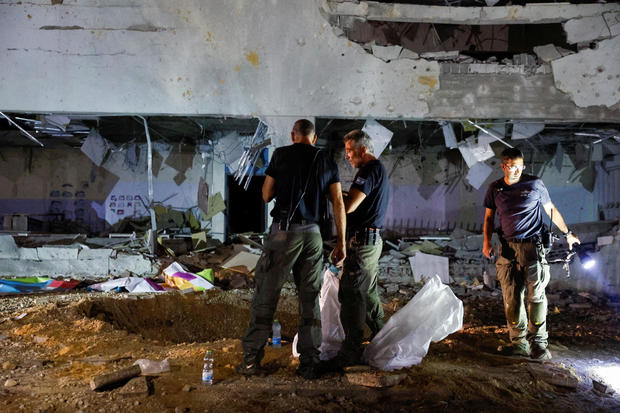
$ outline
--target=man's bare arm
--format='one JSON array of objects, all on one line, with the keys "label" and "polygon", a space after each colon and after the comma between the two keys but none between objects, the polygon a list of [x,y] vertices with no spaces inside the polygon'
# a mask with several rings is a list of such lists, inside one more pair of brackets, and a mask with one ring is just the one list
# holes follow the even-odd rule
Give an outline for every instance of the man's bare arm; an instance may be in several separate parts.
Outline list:
[{"label": "man's bare arm", "polygon": [[495,251],[491,243],[492,235],[494,231],[495,210],[487,208],[486,207],[484,220],[483,239],[483,247],[482,249],[483,255],[490,259],[492,255],[495,255]]},{"label": "man's bare arm", "polygon": [[264,183],[262,187],[262,196],[265,203],[269,202],[274,198],[275,194],[275,180],[272,176],[266,175]]},{"label": "man's bare arm", "polygon": [[346,213],[350,213],[356,210],[365,198],[366,194],[358,189],[356,188],[351,188],[346,196],[344,196],[344,207]]},{"label": "man's bare arm", "polygon": [[332,203],[334,218],[337,234],[337,243],[336,247],[332,253],[332,259],[335,265],[340,266],[344,261],[346,254],[346,238],[345,234],[346,230],[346,216],[340,181],[330,185],[329,190],[330,199]]},{"label": "man's bare arm", "polygon": [[[566,234],[569,230],[561,214],[552,202],[547,202],[549,203],[542,205],[547,215],[551,217],[553,222],[563,234]],[[567,237],[567,242],[570,250],[575,243],[580,244],[580,241],[576,235],[571,233]]]}]

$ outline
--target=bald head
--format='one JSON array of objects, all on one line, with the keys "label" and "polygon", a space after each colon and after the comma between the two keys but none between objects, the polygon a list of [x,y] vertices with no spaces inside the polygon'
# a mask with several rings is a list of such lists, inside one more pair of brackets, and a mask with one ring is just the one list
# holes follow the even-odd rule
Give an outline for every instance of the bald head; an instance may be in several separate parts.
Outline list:
[{"label": "bald head", "polygon": [[310,121],[306,119],[301,119],[296,121],[291,132],[291,138],[294,143],[301,143],[313,145],[317,138],[315,131],[314,124]]},{"label": "bald head", "polygon": [[314,124],[310,121],[306,119],[301,119],[296,121],[293,127],[293,132],[301,137],[312,137],[315,132]]}]

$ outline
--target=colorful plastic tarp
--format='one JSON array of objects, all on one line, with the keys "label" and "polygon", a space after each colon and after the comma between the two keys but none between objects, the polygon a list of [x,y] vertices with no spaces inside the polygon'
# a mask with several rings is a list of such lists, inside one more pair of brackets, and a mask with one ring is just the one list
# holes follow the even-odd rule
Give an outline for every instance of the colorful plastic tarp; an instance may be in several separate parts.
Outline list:
[{"label": "colorful plastic tarp", "polygon": [[183,290],[192,288],[195,291],[201,291],[210,289],[215,286],[208,280],[209,274],[208,269],[198,274],[190,273],[179,264],[175,262],[163,270],[165,278],[165,285]]},{"label": "colorful plastic tarp", "polygon": [[136,277],[126,277],[95,284],[88,287],[88,290],[105,292],[106,291],[110,291],[115,289],[120,290],[124,289],[128,292],[134,293],[147,292],[163,292],[166,290],[160,285],[151,279]]},{"label": "colorful plastic tarp", "polygon": [[33,293],[38,292],[61,291],[71,290],[78,285],[81,281],[73,280],[66,281],[62,280],[56,280],[46,277],[27,277],[23,278],[0,279],[0,294]]}]

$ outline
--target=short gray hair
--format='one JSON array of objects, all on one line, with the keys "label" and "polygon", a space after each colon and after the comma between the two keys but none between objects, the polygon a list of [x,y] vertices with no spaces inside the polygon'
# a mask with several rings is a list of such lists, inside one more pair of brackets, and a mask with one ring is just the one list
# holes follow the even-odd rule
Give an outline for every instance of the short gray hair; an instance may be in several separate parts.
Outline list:
[{"label": "short gray hair", "polygon": [[344,142],[351,141],[355,142],[356,148],[361,148],[362,146],[366,147],[366,151],[371,154],[375,153],[374,152],[374,148],[372,140],[370,136],[365,132],[359,129],[357,129],[347,133],[344,137]]}]

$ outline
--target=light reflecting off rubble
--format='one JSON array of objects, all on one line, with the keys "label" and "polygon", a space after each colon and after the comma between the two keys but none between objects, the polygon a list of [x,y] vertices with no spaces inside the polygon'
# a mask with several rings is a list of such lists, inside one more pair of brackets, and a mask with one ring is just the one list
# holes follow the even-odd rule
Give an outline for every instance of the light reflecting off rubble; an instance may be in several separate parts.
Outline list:
[{"label": "light reflecting off rubble", "polygon": [[591,373],[601,378],[605,385],[612,388],[616,393],[620,393],[620,364],[609,364],[609,365],[594,367],[592,368]]}]

